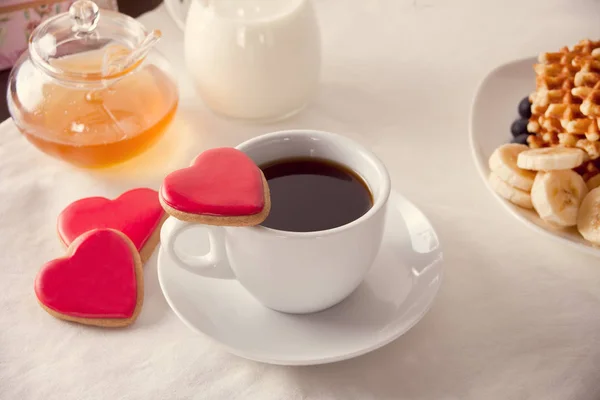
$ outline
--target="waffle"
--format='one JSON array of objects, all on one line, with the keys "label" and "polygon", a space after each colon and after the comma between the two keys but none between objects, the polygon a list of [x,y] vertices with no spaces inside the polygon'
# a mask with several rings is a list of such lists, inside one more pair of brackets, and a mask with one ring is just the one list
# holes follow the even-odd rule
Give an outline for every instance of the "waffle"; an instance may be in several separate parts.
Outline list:
[{"label": "waffle", "polygon": [[576,170],[587,179],[600,172],[594,161],[600,158],[600,41],[582,40],[570,49],[566,47],[555,53],[542,53],[538,58],[538,63],[533,66],[536,76],[536,91],[530,95],[532,115],[527,128],[533,134],[528,139],[529,146],[533,148],[561,146],[568,147],[577,147],[586,151],[590,160]]},{"label": "waffle", "polygon": [[600,46],[593,47],[588,52],[576,54],[573,59],[572,64],[577,70],[575,77],[575,86],[582,86],[593,87],[600,79]]},{"label": "waffle", "polygon": [[574,79],[575,75],[578,71],[578,67],[573,65],[573,61],[576,55],[565,47],[558,52],[554,53],[542,53],[538,58],[538,63],[534,65],[534,70],[536,74],[536,92],[531,95],[530,99],[532,103],[531,109],[532,113],[532,118],[542,116],[545,112],[550,104],[562,103],[564,96],[570,94],[570,90],[574,87]]},{"label": "waffle", "polygon": [[566,47],[555,53],[542,53],[538,58],[538,63],[533,66],[536,74],[536,90],[530,97],[532,114],[527,128],[529,132],[534,133],[538,136],[536,143],[537,147],[543,147],[558,144],[558,134],[566,131],[563,125],[580,114],[579,106],[581,102],[579,98],[574,96],[571,92],[574,87],[574,79],[578,69],[573,64],[576,55]]}]

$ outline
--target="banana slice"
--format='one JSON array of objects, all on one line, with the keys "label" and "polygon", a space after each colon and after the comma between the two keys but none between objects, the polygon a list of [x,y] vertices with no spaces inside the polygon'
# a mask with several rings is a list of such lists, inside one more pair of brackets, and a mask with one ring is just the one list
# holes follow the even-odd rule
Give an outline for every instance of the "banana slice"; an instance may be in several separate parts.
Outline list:
[{"label": "banana slice", "polygon": [[528,170],[541,171],[566,170],[575,168],[581,165],[586,159],[587,153],[580,149],[576,148],[556,147],[544,148],[532,149],[519,153],[517,163],[517,167]]},{"label": "banana slice", "polygon": [[587,180],[586,183],[587,186],[590,191],[600,186],[600,174],[596,175]]},{"label": "banana slice", "polygon": [[532,202],[535,209],[543,220],[552,224],[562,227],[576,226],[579,207],[583,199],[588,192],[587,186],[580,175],[571,170],[561,170],[559,171],[538,172],[533,185],[531,193]]},{"label": "banana slice", "polygon": [[520,153],[529,150],[528,146],[520,144],[506,144],[497,148],[492,154],[489,160],[489,164],[490,170],[496,174],[500,178],[513,187],[529,192],[531,190],[535,176],[535,172],[522,169],[517,166],[517,158]]},{"label": "banana slice", "polygon": [[521,190],[510,185],[493,172],[489,175],[489,183],[493,190],[499,195],[505,199],[518,206],[529,209],[533,208],[531,197],[529,193],[525,191]]},{"label": "banana slice", "polygon": [[592,189],[583,200],[581,204],[577,220],[577,227],[581,235],[587,240],[595,244],[600,244],[600,188]]}]

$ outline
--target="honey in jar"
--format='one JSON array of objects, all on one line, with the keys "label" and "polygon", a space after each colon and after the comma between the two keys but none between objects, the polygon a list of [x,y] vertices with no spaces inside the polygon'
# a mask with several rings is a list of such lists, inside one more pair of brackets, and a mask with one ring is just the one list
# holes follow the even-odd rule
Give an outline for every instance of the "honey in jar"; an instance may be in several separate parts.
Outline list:
[{"label": "honey in jar", "polygon": [[161,34],[157,32],[148,33],[137,21],[118,13],[98,9],[92,1],[80,0],[71,5],[70,14],[63,14],[48,20],[34,31],[30,40],[29,53],[23,56],[11,73],[8,96],[10,112],[18,128],[29,141],[45,153],[79,166],[92,168],[108,166],[130,159],[147,149],[160,138],[173,118],[178,104],[178,90],[170,74],[168,64],[152,47]]}]

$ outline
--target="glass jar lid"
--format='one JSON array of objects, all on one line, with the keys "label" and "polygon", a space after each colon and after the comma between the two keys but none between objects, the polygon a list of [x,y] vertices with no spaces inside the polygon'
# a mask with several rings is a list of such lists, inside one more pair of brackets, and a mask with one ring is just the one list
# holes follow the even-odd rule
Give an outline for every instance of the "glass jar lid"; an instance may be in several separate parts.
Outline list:
[{"label": "glass jar lid", "polygon": [[91,0],[77,0],[72,4],[67,13],[60,14],[45,21],[34,30],[29,39],[29,50],[30,56],[35,65],[49,75],[60,80],[72,83],[81,83],[92,84],[99,81],[103,82],[120,77],[139,65],[153,45],[160,39],[161,33],[156,30],[149,33],[142,24],[130,17],[114,11],[102,10]]}]

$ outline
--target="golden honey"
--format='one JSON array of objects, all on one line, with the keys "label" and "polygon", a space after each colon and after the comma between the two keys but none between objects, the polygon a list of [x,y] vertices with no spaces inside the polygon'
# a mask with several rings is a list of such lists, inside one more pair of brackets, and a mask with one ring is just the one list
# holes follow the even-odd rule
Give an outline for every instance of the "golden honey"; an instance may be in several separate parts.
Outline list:
[{"label": "golden honey", "polygon": [[146,66],[134,74],[126,76],[107,88],[89,92],[68,88],[56,83],[45,83],[42,90],[43,98],[35,109],[22,114],[22,126],[36,126],[37,130],[22,129],[22,132],[29,141],[46,153],[82,167],[105,167],[129,159],[142,152],[159,139],[168,127],[177,109],[178,95],[176,86],[168,76],[155,66]]}]

